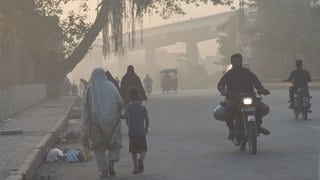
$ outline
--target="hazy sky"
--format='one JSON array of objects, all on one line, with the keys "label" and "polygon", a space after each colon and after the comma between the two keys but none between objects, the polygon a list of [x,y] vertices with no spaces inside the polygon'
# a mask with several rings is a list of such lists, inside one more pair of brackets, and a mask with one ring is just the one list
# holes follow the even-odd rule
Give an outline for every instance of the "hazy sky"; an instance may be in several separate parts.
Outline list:
[{"label": "hazy sky", "polygon": [[[144,28],[145,28],[162,25],[165,24],[173,23],[181,21],[185,21],[190,19],[193,18],[197,18],[227,11],[231,10],[229,6],[215,6],[211,4],[213,3],[209,3],[206,5],[202,5],[198,7],[197,7],[193,4],[188,4],[190,5],[183,4],[182,6],[186,13],[186,15],[175,15],[173,16],[169,19],[163,19],[156,14],[150,15],[146,15],[144,19]],[[89,6],[91,11],[90,20],[93,21],[95,17],[96,11],[94,10],[97,6],[97,0],[90,0],[88,3]],[[69,3],[69,4],[66,9],[70,10],[78,6],[77,5],[76,3]]]},{"label": "hazy sky", "polygon": [[231,10],[230,9],[230,7],[218,6],[214,6],[211,4],[206,4],[208,5],[203,5],[199,7],[197,7],[194,5],[184,5],[183,7],[184,11],[185,9],[186,15],[175,15],[168,19],[167,20],[163,19],[157,15],[150,16],[146,16],[144,21],[144,25],[146,28],[149,27],[161,25],[165,24],[178,22],[180,21],[184,21],[188,20],[192,18],[197,18],[223,12]]}]

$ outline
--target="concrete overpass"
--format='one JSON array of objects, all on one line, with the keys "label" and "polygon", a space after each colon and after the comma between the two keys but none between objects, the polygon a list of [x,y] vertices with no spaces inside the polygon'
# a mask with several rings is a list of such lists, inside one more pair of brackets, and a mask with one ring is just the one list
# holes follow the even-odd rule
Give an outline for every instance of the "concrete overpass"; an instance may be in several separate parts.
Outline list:
[{"label": "concrete overpass", "polygon": [[145,40],[146,40],[151,37],[159,37],[159,35],[165,35],[176,34],[182,32],[193,32],[196,30],[200,29],[204,31],[205,29],[213,35],[215,31],[218,26],[227,21],[229,17],[235,13],[234,11],[231,12],[226,12],[213,15],[189,20],[171,24],[164,25],[146,29],[143,30],[143,36]]},{"label": "concrete overpass", "polygon": [[[157,67],[156,58],[156,49],[167,46],[176,44],[177,42],[181,42],[186,44],[186,57],[187,61],[191,64],[198,64],[200,57],[198,43],[204,41],[217,38],[219,34],[218,35],[217,27],[227,21],[229,17],[236,13],[238,11],[233,11],[231,12],[227,12],[216,14],[209,16],[198,18],[176,23],[164,25],[146,29],[143,30],[143,41],[144,42],[140,43],[140,39],[139,32],[136,33],[136,43],[134,49],[131,51],[140,50],[145,50],[145,65],[146,69],[153,69]],[[126,67],[128,64],[128,60],[127,56],[118,56],[119,70],[120,74],[124,73],[123,67]]]},{"label": "concrete overpass", "polygon": [[[218,37],[217,27],[227,21],[229,17],[235,13],[234,11],[230,12],[221,13],[209,16],[176,23],[151,28],[143,30],[143,43],[139,44],[138,42],[133,50],[137,50],[146,49],[146,60],[149,61],[154,59],[156,49],[162,47],[174,44],[178,42],[182,42],[186,44],[186,56],[188,61],[195,64],[199,62],[199,51],[197,45],[199,42],[208,40],[213,39]],[[135,41],[139,42],[139,40]]]}]

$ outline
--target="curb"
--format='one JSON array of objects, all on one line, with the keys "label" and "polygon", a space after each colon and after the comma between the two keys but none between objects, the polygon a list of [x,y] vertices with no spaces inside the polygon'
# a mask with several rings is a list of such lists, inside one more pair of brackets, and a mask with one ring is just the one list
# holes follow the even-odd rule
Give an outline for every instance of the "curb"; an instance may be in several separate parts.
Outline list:
[{"label": "curb", "polygon": [[34,179],[34,177],[40,165],[43,161],[43,155],[46,151],[48,149],[55,143],[55,137],[57,137],[58,133],[65,127],[69,120],[68,116],[73,107],[75,102],[75,98],[73,98],[73,103],[72,101],[71,106],[67,107],[67,110],[63,115],[58,121],[55,127],[54,126],[51,130],[47,132],[38,144],[36,144],[32,151],[17,171],[13,172],[10,173],[6,180],[30,180]]}]

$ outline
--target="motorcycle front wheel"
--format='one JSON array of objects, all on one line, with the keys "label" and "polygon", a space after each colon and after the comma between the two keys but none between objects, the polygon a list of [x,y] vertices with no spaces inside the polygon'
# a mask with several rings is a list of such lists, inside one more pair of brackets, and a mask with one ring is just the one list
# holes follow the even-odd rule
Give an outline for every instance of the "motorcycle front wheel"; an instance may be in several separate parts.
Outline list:
[{"label": "motorcycle front wheel", "polygon": [[254,122],[249,122],[248,125],[248,141],[249,149],[252,155],[256,154],[257,150],[257,136],[256,123]]}]

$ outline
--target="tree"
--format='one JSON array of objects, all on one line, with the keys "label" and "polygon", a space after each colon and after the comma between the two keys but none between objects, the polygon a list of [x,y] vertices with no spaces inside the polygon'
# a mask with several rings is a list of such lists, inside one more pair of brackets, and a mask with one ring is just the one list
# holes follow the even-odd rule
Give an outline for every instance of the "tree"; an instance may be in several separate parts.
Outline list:
[{"label": "tree", "polygon": [[[250,0],[251,4],[255,5],[253,9],[255,10],[254,16],[250,15],[247,15],[246,19],[250,21],[246,23],[245,35],[250,38],[249,44],[253,51],[254,61],[251,61],[251,65],[264,77],[276,78],[280,78],[286,77],[290,69],[294,67],[294,61],[299,58],[303,59],[305,61],[305,65],[312,71],[318,71],[319,63],[317,60],[318,49],[320,48],[319,23],[320,18],[318,9],[318,5],[313,4],[313,0],[267,0]],[[229,39],[224,36],[219,38],[221,52],[224,54],[225,49],[235,42],[235,38],[232,37],[235,32],[227,32]],[[236,20],[231,19],[225,26],[229,26],[234,25]]]},{"label": "tree", "polygon": [[[180,7],[181,3],[192,3],[197,5],[204,4],[211,2],[215,5],[220,4],[229,4],[233,1],[227,0],[182,0],[178,1],[168,0],[102,0],[97,8],[97,17],[91,25],[85,23],[86,16],[77,15],[72,12],[68,17],[68,21],[63,21],[57,15],[61,14],[61,5],[71,1],[77,2],[77,0],[29,0],[23,5],[16,0],[0,0],[0,15],[9,22],[15,22],[10,25],[11,29],[16,29],[23,34],[27,43],[28,50],[32,59],[40,64],[36,67],[39,72],[35,75],[42,78],[37,80],[46,83],[48,88],[48,95],[52,97],[56,97],[60,95],[59,90],[59,84],[68,73],[72,71],[77,64],[81,61],[88,51],[98,34],[103,31],[103,45],[104,54],[115,53],[124,53],[127,48],[132,48],[135,43],[136,26],[138,25],[138,29],[142,30],[142,18],[144,14],[151,13],[156,13],[165,18],[169,18],[172,13],[185,14]],[[86,0],[78,0],[79,6],[85,11],[87,11]],[[53,27],[46,30],[37,28],[42,26]],[[24,7],[36,7],[36,12],[32,9]],[[35,19],[38,19],[36,24],[32,23]],[[127,32],[128,36],[122,36]],[[39,37],[38,34],[44,35]]]},{"label": "tree", "polygon": [[[265,1],[257,0],[258,16],[253,27],[252,28],[255,33],[259,35],[251,42],[254,44],[256,57],[261,62],[257,63],[262,71],[263,75],[271,77],[271,76],[276,77],[286,76],[290,68],[292,68],[291,63],[297,58],[304,55],[296,45],[301,44],[300,39],[305,35],[309,36],[312,30],[309,13],[310,4],[309,0],[285,0],[281,1],[271,0],[267,2]],[[269,73],[270,69],[272,69],[273,73]]]}]

